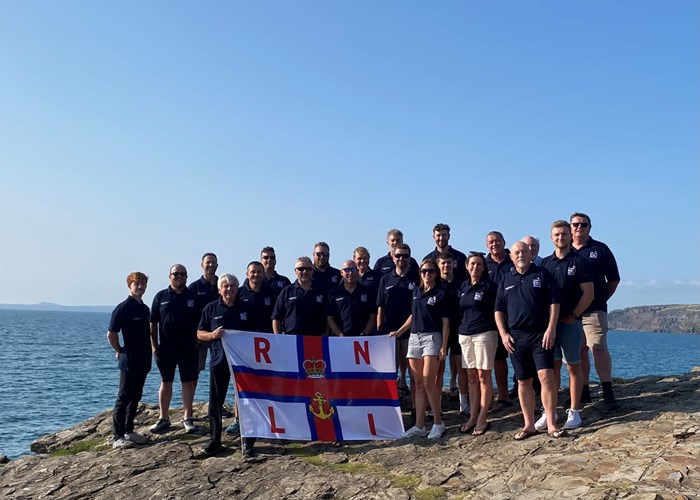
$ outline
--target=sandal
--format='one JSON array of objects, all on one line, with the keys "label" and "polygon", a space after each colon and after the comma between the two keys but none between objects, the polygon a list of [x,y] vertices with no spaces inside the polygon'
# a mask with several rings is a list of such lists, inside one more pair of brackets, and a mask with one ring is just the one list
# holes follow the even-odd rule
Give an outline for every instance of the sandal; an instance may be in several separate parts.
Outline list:
[{"label": "sandal", "polygon": [[513,437],[517,441],[521,441],[529,438],[538,434],[538,432],[536,431],[527,431],[529,430],[522,429]]},{"label": "sandal", "polygon": [[548,433],[549,438],[553,438],[557,439],[562,437],[567,436],[568,433],[563,429],[557,429],[557,430],[549,432]]},{"label": "sandal", "polygon": [[469,425],[468,427],[466,423],[458,429],[458,432],[462,434],[471,434],[475,429],[476,425]]},{"label": "sandal", "polygon": [[474,428],[472,435],[475,436],[481,436],[485,434],[489,429],[490,427],[490,422],[487,422],[485,426],[481,429]]}]

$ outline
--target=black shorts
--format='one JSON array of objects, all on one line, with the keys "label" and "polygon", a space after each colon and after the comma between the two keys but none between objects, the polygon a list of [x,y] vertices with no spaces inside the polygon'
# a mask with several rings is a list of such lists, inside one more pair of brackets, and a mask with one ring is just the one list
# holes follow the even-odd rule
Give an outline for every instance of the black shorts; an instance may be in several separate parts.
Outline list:
[{"label": "black shorts", "polygon": [[507,360],[508,356],[508,352],[504,345],[501,337],[499,333],[498,337],[497,342],[497,347],[494,360]]},{"label": "black shorts", "polygon": [[516,380],[525,380],[537,377],[537,371],[543,369],[553,369],[554,365],[554,349],[546,349],[542,348],[543,333],[528,333],[519,332],[510,334],[514,338],[515,350],[511,355],[511,360],[515,373]]},{"label": "black shorts", "polygon": [[155,353],[155,361],[161,375],[162,381],[167,383],[173,382],[175,374],[176,367],[179,367],[180,377],[180,381],[184,383],[197,381],[198,377],[198,372],[199,356],[197,347],[194,345],[188,347],[176,346],[159,346]]},{"label": "black shorts", "polygon": [[448,340],[448,352],[450,356],[461,356],[462,354],[461,346],[459,342],[459,335],[457,329],[451,331]]}]

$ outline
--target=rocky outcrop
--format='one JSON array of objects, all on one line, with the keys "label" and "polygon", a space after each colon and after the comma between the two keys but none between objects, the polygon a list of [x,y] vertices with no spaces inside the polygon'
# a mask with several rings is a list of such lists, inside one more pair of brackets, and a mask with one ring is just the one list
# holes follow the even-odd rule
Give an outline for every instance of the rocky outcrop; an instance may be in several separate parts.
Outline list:
[{"label": "rocky outcrop", "polygon": [[610,329],[631,331],[650,332],[691,333],[700,334],[700,305],[654,305],[652,306],[637,306],[609,312],[608,319]]},{"label": "rocky outcrop", "polygon": [[[238,450],[239,439],[225,438],[226,451],[215,457],[205,457],[200,450],[206,439],[206,406],[196,406],[199,433],[187,435],[177,424],[167,434],[151,437],[151,443],[135,448],[112,451],[109,441],[111,412],[105,412],[69,430],[46,436],[31,445],[38,454],[25,456],[0,467],[0,497],[8,499],[217,499],[221,498],[308,499],[543,499],[566,498],[651,500],[697,498],[700,491],[700,371],[677,377],[648,377],[615,383],[622,408],[608,412],[596,387],[593,395],[595,403],[583,408],[584,427],[570,432],[567,438],[551,439],[545,433],[517,443],[512,437],[523,423],[517,406],[492,416],[491,429],[482,437],[463,436],[456,431],[462,419],[451,402],[446,403],[448,432],[436,444],[426,440],[343,443],[339,448],[330,444],[272,441],[259,442],[257,457],[245,459]],[[137,417],[137,430],[147,435],[147,426],[157,418],[157,409],[143,405]]]}]

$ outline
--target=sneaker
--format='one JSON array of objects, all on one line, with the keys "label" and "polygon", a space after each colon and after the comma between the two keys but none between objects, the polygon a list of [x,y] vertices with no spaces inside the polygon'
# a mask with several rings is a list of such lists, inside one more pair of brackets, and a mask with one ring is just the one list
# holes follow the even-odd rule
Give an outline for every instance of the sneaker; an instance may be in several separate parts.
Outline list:
[{"label": "sneaker", "polygon": [[208,455],[213,455],[223,450],[224,448],[221,443],[222,442],[215,441],[211,441],[203,448],[203,452]]},{"label": "sneaker", "polygon": [[134,443],[121,437],[116,439],[115,439],[112,445],[112,449],[129,448],[135,445],[134,444]]},{"label": "sneaker", "polygon": [[428,436],[428,439],[439,439],[444,433],[447,427],[443,424],[434,424],[432,427],[430,432]]},{"label": "sneaker", "polygon": [[471,412],[470,406],[471,405],[467,404],[463,406],[460,411],[461,415],[465,416],[469,416]]},{"label": "sneaker", "polygon": [[170,426],[170,422],[169,418],[159,418],[155,424],[149,428],[150,432],[155,433],[159,433],[163,432],[169,428]]},{"label": "sneaker", "polygon": [[225,433],[230,435],[234,434],[238,434],[240,431],[240,427],[238,419],[234,419],[232,423],[225,429]]},{"label": "sneaker", "polygon": [[242,441],[242,455],[245,457],[249,458],[254,456],[255,454],[254,448],[252,444],[250,443],[248,439],[244,438]]},{"label": "sneaker", "polygon": [[225,404],[221,406],[221,414],[222,418],[230,418],[234,416],[232,412],[226,404]]},{"label": "sneaker", "polygon": [[195,430],[195,426],[192,418],[188,418],[183,418],[182,423],[186,433],[191,433]]},{"label": "sneaker", "polygon": [[[543,412],[541,417],[536,421],[535,425],[535,429],[538,431],[545,431],[548,429],[548,425],[547,421],[546,414]],[[559,418],[555,413],[555,423],[558,422]]]},{"label": "sneaker", "polygon": [[575,429],[581,427],[582,422],[579,411],[574,409],[567,409],[567,419],[564,425],[563,424],[563,429]]},{"label": "sneaker", "polygon": [[406,438],[423,437],[427,435],[428,433],[425,427],[421,428],[414,426],[404,433],[403,437]]},{"label": "sneaker", "polygon": [[135,444],[144,444],[148,442],[148,439],[144,436],[136,432],[125,433],[125,440],[129,441]]}]

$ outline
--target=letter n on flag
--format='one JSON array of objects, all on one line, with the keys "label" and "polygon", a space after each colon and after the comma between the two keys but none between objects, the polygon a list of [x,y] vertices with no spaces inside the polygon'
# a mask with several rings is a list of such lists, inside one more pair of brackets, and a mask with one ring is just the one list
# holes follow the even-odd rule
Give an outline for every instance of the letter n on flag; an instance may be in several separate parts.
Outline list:
[{"label": "letter n on flag", "polygon": [[228,330],[222,339],[225,350],[234,378],[238,396],[239,417],[242,436],[281,439],[324,441],[398,439],[404,433],[397,388],[395,366],[395,340],[387,336],[357,337],[322,337],[265,334]]}]

